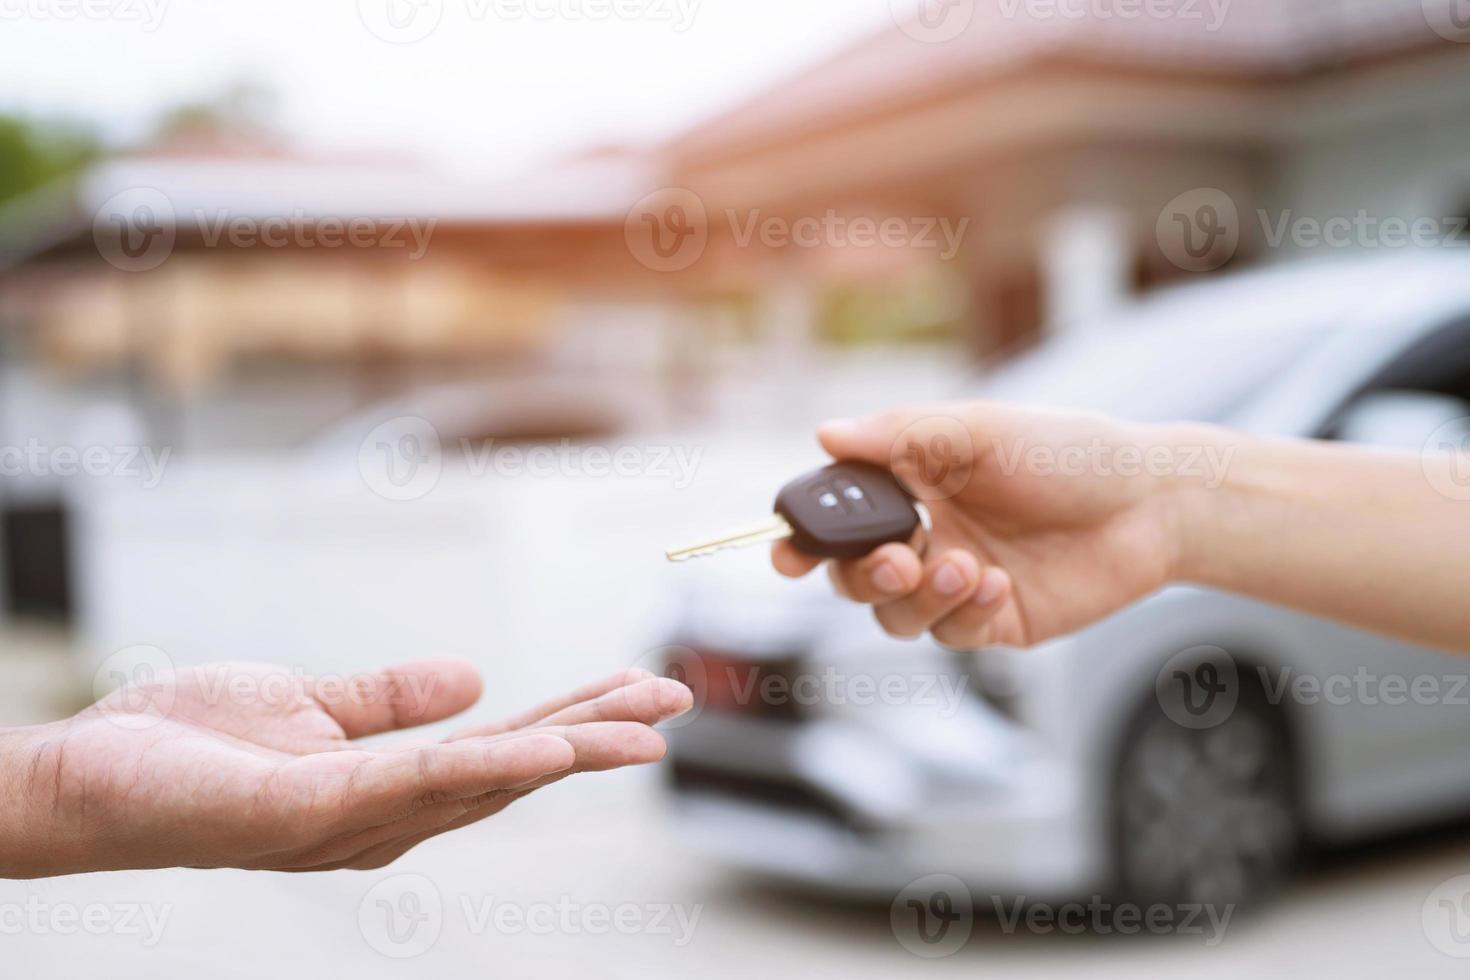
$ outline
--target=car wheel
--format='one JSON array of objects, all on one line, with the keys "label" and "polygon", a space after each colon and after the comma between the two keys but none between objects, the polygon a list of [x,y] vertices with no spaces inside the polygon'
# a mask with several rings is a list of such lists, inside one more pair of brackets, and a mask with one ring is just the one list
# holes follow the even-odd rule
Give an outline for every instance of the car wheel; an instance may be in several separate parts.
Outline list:
[{"label": "car wheel", "polygon": [[1264,899],[1288,877],[1300,848],[1295,767],[1284,716],[1259,690],[1247,685],[1233,711],[1211,728],[1189,728],[1169,718],[1154,698],[1138,711],[1122,743],[1114,773],[1113,804],[1115,870],[1119,889],[1129,901],[1246,906]]}]

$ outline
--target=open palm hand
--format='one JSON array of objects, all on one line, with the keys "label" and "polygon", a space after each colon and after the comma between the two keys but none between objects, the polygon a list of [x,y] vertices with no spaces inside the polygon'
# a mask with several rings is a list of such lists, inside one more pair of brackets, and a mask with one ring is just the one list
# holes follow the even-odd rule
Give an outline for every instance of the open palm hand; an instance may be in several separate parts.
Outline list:
[{"label": "open palm hand", "polygon": [[303,871],[382,867],[428,838],[491,816],[531,791],[570,774],[655,762],[665,753],[663,738],[649,726],[687,710],[691,695],[681,684],[640,671],[623,672],[507,721],[461,731],[445,740],[370,747],[354,740],[438,721],[470,707],[481,693],[475,670],[462,662],[421,662],[348,679],[312,678],[268,664],[226,664],[190,669],[120,689],[68,721],[5,733],[3,753],[13,819],[24,829],[0,849],[0,875],[29,877],[95,870],[189,866]]}]

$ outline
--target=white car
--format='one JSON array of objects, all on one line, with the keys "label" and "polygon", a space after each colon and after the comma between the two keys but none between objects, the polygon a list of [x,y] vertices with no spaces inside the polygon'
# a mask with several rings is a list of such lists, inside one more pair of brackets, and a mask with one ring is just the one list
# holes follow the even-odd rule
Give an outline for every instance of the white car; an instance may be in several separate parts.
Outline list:
[{"label": "white car", "polygon": [[[671,788],[684,837],[700,851],[748,872],[822,888],[890,894],[929,872],[950,872],[984,893],[1060,897],[1094,893],[1222,902],[1251,902],[1281,882],[1305,847],[1348,842],[1470,812],[1470,662],[1259,602],[1200,588],[1173,586],[1073,635],[1025,651],[991,650],[964,655],[883,636],[866,611],[830,597],[825,580],[794,586],[748,575],[721,577],[736,564],[710,561],[698,570],[705,587],[687,605],[671,659],[696,688],[701,709],[671,736]],[[1351,440],[1418,453],[1470,446],[1470,260],[1444,255],[1307,263],[1238,275],[1159,294],[1113,319],[1073,331],[1002,367],[964,395],[1101,410],[1138,420],[1207,419],[1258,433]],[[1470,504],[1470,473],[1440,490]]]}]

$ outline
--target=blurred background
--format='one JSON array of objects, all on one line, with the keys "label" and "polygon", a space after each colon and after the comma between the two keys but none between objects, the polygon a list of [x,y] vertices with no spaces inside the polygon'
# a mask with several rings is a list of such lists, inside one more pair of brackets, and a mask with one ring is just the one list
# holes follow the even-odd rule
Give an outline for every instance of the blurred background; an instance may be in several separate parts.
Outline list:
[{"label": "blurred background", "polygon": [[[488,679],[478,718],[505,714],[623,666],[810,665],[848,664],[849,676],[961,678],[969,727],[935,736],[998,746],[996,703],[1026,687],[1024,670],[996,682],[984,658],[884,643],[863,613],[826,603],[822,588],[778,584],[758,553],[671,567],[662,549],[764,515],[783,480],[823,461],[810,432],[824,418],[976,393],[1099,407],[1141,417],[1226,419],[1354,310],[1439,296],[1426,325],[1470,309],[1460,290],[1470,192],[1470,11],[1461,0],[626,0],[361,0],[327,5],[209,0],[14,0],[0,14],[0,725],[38,724],[74,713],[132,670],[238,659],[344,674],[423,655],[471,657]],[[807,786],[712,762],[700,739],[759,753],[700,709],[662,770],[589,779],[543,793],[487,825],[425,845],[388,871],[312,878],[187,871],[0,884],[0,903],[142,903],[171,912],[162,940],[30,930],[0,939],[22,975],[256,973],[263,967],[347,967],[364,975],[460,966],[524,977],[587,970],[617,976],[936,972],[1238,975],[1243,969],[1448,976],[1470,952],[1470,930],[1436,942],[1427,894],[1470,867],[1470,841],[1454,825],[1312,860],[1274,898],[1233,920],[1222,941],[1007,927],[990,894],[1084,903],[1102,884],[960,870],[989,825],[958,826],[900,873],[790,872],[806,849],[765,863],[698,837],[761,831],[690,804],[711,797],[834,810]],[[477,930],[461,899],[700,908],[687,944],[660,933]],[[908,879],[956,872],[974,891],[973,935],[942,957],[907,934],[891,901]],[[443,899],[442,936],[407,953],[365,923],[369,889],[420,874]],[[896,796],[905,777],[861,752],[841,764]],[[817,702],[790,715],[763,703],[761,724],[786,726],[845,707]],[[1065,784],[1044,752],[1016,770],[1048,792]],[[1361,370],[1342,358],[1314,365],[1296,391]],[[1296,435],[1325,434],[1304,412],[1259,424]],[[1395,355],[1362,341],[1369,368]]]}]

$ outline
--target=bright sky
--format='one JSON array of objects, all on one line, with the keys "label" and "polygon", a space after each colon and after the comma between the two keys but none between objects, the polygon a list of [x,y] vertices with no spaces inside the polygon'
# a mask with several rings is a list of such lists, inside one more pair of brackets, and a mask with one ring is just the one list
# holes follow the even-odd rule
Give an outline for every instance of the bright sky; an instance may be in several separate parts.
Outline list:
[{"label": "bright sky", "polygon": [[[284,126],[304,144],[329,148],[385,148],[419,154],[446,165],[486,174],[513,172],[548,156],[593,143],[649,140],[676,130],[892,21],[892,0],[0,0],[0,111],[73,115],[94,121],[116,140],[136,136],[167,106],[208,96],[238,80],[262,81],[278,94]],[[374,34],[368,23],[396,39],[428,33],[414,43],[388,43]],[[621,11],[597,21],[579,10]]]}]

